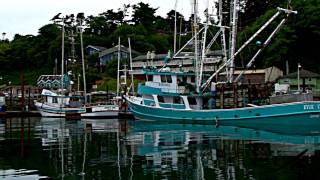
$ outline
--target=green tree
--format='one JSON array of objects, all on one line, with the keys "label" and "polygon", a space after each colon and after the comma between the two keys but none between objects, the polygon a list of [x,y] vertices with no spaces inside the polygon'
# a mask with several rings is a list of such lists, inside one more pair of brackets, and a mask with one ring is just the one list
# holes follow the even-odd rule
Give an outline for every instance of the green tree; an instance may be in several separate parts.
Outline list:
[{"label": "green tree", "polygon": [[146,4],[142,2],[132,6],[133,9],[132,22],[134,22],[136,26],[137,25],[141,24],[142,25],[147,29],[150,30],[154,30],[154,22],[156,19],[155,13],[158,8],[151,8],[149,4]]}]

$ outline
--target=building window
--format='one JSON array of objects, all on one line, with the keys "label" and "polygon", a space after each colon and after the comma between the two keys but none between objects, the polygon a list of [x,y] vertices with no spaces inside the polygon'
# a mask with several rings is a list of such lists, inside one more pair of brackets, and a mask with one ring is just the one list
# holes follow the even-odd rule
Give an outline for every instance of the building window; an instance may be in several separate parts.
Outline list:
[{"label": "building window", "polygon": [[291,82],[287,79],[285,79],[284,78],[283,83],[289,83]]}]

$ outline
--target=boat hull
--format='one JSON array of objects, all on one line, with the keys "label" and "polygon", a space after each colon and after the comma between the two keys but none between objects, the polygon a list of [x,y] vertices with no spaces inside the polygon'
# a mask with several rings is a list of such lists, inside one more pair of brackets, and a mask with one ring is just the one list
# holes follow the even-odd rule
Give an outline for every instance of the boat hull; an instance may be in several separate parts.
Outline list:
[{"label": "boat hull", "polygon": [[76,115],[80,115],[80,114],[85,112],[85,109],[83,108],[72,108],[62,107],[52,106],[44,103],[36,102],[35,101],[35,105],[37,109],[40,113],[42,117],[64,117]]},{"label": "boat hull", "polygon": [[81,118],[94,118],[92,119],[101,118],[111,118],[118,117],[118,111],[107,111],[103,112],[99,112],[87,113],[83,113],[81,114]]},{"label": "boat hull", "polygon": [[[164,108],[140,104],[136,101],[129,97],[127,97],[128,104],[130,109],[134,115],[136,119],[159,120],[177,120],[193,122],[206,122],[213,123],[230,124],[235,125],[238,123],[251,123],[266,124],[271,122],[276,123],[283,124],[283,123],[292,125],[295,124],[306,124],[310,125],[310,121],[306,122],[298,120],[300,118],[292,119],[288,119],[284,122],[277,119],[276,117],[282,117],[302,115],[308,114],[316,116],[320,114],[320,101],[311,101],[288,103],[268,105],[261,106],[240,108],[228,109],[223,109],[201,110]],[[319,123],[319,118],[314,118],[315,123]]]},{"label": "boat hull", "polygon": [[85,110],[87,109],[83,107],[76,108],[56,107],[37,102],[35,104],[42,117],[69,117],[74,118],[72,117],[79,118],[110,118],[117,117],[119,112],[118,108],[109,106],[102,106],[92,107],[91,106],[90,111]]}]

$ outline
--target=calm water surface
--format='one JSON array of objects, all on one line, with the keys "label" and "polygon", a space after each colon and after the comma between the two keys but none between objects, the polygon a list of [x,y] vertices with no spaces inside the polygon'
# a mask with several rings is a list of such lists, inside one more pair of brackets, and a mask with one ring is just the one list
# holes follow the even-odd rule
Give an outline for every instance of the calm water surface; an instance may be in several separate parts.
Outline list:
[{"label": "calm water surface", "polygon": [[264,179],[268,180],[275,179],[320,179],[320,135],[313,127],[309,132],[307,128],[303,128],[304,132],[292,130],[281,132],[278,127],[276,132],[268,130],[254,129],[226,126],[203,125],[140,121],[111,119],[105,120],[89,120],[67,121],[63,119],[47,118],[18,118],[14,119],[1,119],[0,124],[0,178],[9,179],[40,179],[44,178],[57,179],[200,179]]}]

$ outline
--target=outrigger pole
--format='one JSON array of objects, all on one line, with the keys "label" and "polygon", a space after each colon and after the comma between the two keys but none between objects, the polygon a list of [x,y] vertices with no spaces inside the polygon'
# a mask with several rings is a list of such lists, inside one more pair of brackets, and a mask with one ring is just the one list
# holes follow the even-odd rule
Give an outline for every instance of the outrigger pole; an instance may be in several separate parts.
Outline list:
[{"label": "outrigger pole", "polygon": [[262,46],[256,53],[249,62],[246,66],[246,68],[242,71],[241,72],[236,78],[234,81],[235,82],[237,82],[241,77],[247,69],[251,67],[253,63],[256,59],[256,58],[262,51],[270,42],[272,38],[280,29],[282,25],[286,22],[286,18],[284,18],[278,25],[276,28],[271,34],[268,38],[263,44]]},{"label": "outrigger pole", "polygon": [[[297,14],[297,11],[293,11],[288,9],[279,8],[278,6],[277,10],[278,10],[261,28],[250,38],[238,49],[238,51],[233,54],[223,65],[219,67],[217,71],[211,75],[207,81],[201,86],[203,92],[206,88],[207,88],[209,84],[216,75],[220,73],[220,71],[226,67],[228,65],[229,65],[236,55],[237,56],[250,42],[264,30],[278,15],[279,17],[280,12],[283,12],[289,14],[294,13],[292,14]],[[272,36],[277,32],[280,27],[278,28],[277,26],[276,30],[270,35]],[[268,39],[266,42],[266,44],[268,44],[270,40]],[[283,25],[284,22],[279,24],[280,26]]]}]

